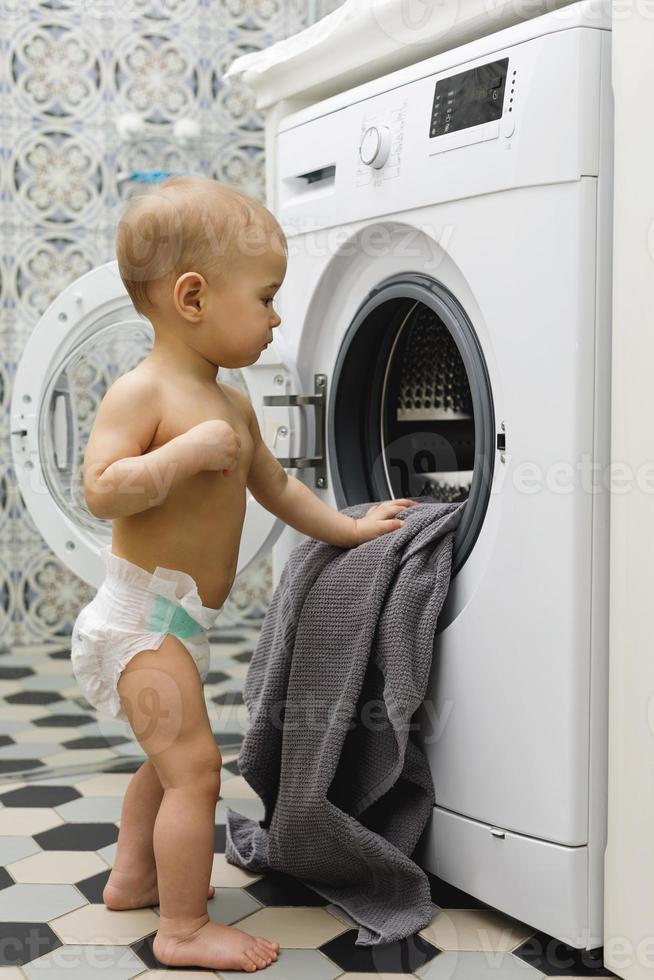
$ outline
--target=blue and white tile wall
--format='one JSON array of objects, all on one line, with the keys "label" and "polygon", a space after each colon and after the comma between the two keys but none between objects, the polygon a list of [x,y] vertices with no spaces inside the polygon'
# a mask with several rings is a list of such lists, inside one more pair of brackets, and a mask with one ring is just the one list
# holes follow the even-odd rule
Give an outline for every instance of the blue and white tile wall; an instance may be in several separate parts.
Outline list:
[{"label": "blue and white tile wall", "polygon": [[[224,87],[220,77],[235,57],[291,35],[340,5],[338,0],[0,0],[0,646],[60,645],[69,635],[75,615],[94,592],[57,560],[34,525],[15,482],[9,440],[9,411],[14,373],[25,343],[44,309],[67,284],[91,268],[113,258],[115,226],[126,197],[117,179],[119,172],[137,169],[203,173],[233,184],[264,201],[263,119],[245,92]],[[225,611],[229,621],[263,614],[271,593],[269,558],[236,582]],[[117,115],[132,111],[145,118],[148,140],[135,150],[120,140],[116,128]],[[185,150],[171,138],[172,125],[183,117],[199,122],[203,138]]]}]

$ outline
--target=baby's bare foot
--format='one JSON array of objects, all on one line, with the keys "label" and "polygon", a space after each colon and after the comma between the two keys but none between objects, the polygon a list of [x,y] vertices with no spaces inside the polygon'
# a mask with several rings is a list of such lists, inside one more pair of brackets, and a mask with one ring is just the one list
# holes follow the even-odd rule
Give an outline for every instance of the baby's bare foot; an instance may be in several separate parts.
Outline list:
[{"label": "baby's bare foot", "polygon": [[264,968],[277,959],[279,944],[270,942],[262,937],[254,937],[235,927],[219,924],[208,920],[187,934],[173,926],[161,925],[153,943],[154,954],[161,963],[173,966],[197,966],[212,969],[239,970],[251,972]]}]

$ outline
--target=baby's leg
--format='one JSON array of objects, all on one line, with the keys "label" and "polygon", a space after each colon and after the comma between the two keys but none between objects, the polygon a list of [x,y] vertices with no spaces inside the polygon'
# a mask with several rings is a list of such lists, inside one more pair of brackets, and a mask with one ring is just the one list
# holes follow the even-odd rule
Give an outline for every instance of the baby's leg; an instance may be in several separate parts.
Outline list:
[{"label": "baby's leg", "polygon": [[121,674],[118,683],[118,692],[135,736],[155,767],[164,791],[154,827],[153,841],[157,867],[160,909],[160,926],[153,944],[154,953],[162,963],[178,966],[188,965],[216,969],[253,971],[266,966],[275,959],[279,945],[260,937],[255,938],[238,929],[211,922],[207,910],[207,894],[213,858],[215,807],[219,795],[221,757],[210,726],[200,676],[191,655],[176,637],[168,634],[159,649],[142,651],[132,658]]}]

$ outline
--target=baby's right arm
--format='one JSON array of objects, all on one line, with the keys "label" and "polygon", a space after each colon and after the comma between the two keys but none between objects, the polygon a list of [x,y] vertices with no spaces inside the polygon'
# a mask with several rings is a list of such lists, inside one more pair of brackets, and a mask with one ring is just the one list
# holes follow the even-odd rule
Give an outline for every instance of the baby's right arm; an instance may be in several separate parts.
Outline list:
[{"label": "baby's right arm", "polygon": [[209,420],[201,423],[149,453],[145,452],[152,441],[161,418],[160,405],[160,390],[154,381],[129,371],[112,384],[101,403],[87,445],[84,460],[84,496],[89,511],[98,518],[111,519],[135,514],[162,503],[179,482],[205,469],[234,469],[238,457],[239,437],[227,423],[220,420]]}]

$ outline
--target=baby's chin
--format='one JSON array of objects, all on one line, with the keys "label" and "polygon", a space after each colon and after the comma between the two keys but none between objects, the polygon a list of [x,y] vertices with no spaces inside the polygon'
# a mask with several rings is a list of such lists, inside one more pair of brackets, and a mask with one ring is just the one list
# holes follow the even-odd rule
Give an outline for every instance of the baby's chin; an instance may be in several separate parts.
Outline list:
[{"label": "baby's chin", "polygon": [[215,365],[218,368],[222,368],[226,370],[235,370],[252,365],[259,359],[263,351],[259,350],[250,354],[250,355],[245,354],[239,358],[234,358],[227,360],[223,360]]}]

